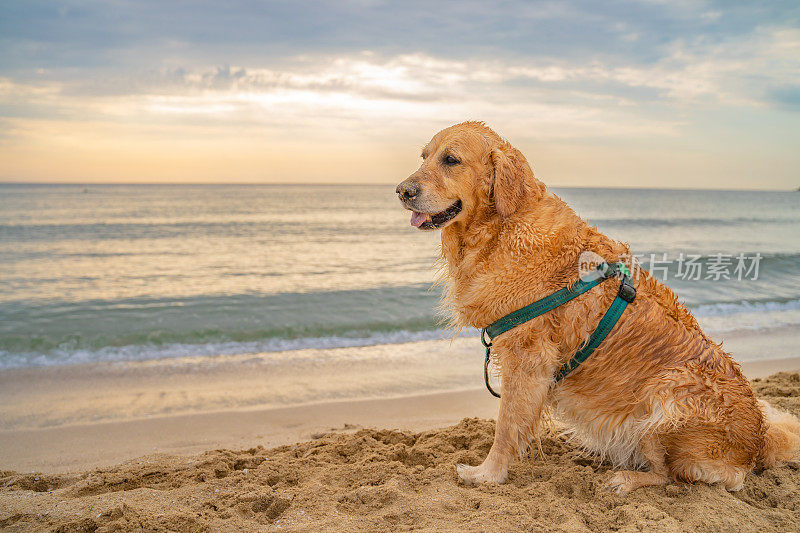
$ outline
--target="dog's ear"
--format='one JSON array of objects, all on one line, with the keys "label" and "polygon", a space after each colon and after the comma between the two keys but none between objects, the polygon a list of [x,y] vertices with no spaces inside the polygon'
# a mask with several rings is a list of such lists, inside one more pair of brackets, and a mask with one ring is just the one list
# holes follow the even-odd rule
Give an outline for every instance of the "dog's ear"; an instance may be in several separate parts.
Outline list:
[{"label": "dog's ear", "polygon": [[506,143],[501,147],[493,149],[490,156],[492,171],[492,193],[496,210],[502,217],[507,217],[513,214],[526,200],[535,201],[544,196],[545,188],[543,183],[536,179],[525,157],[520,151]]}]

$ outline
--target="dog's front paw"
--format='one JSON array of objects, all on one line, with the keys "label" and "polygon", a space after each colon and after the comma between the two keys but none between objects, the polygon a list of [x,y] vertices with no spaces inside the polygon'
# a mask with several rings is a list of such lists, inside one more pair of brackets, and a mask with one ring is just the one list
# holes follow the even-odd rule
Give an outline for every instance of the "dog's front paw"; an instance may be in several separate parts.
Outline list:
[{"label": "dog's front paw", "polygon": [[472,485],[483,483],[503,483],[507,477],[507,470],[502,468],[489,468],[485,463],[479,466],[472,466],[464,464],[457,464],[457,470],[458,476],[465,484]]}]

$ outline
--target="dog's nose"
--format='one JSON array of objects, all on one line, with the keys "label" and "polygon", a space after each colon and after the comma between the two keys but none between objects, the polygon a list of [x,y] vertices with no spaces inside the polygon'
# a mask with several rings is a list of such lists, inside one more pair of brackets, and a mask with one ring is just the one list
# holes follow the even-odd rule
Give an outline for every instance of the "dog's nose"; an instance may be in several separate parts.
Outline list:
[{"label": "dog's nose", "polygon": [[414,198],[419,194],[420,190],[418,185],[412,182],[404,181],[397,186],[396,192],[401,200],[406,201],[410,200]]}]

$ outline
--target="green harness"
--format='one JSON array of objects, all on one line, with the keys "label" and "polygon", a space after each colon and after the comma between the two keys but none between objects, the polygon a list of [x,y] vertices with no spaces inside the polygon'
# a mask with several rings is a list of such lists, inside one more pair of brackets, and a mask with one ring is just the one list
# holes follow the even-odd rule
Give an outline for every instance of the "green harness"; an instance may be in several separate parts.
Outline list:
[{"label": "green harness", "polygon": [[[618,294],[585,345],[556,372],[555,383],[559,382],[586,360],[611,331],[623,313],[628,304],[636,298],[636,292],[629,269],[622,263],[611,264],[603,262],[596,270],[582,277],[573,285],[563,288],[548,296],[530,304],[499,319],[481,331],[481,340],[486,349],[486,356],[484,366],[484,375],[486,387],[493,396],[500,398],[500,394],[494,391],[489,383],[488,366],[490,362],[492,341],[497,336],[515,327],[558,307],[584,293],[610,278],[620,276],[621,282]],[[485,335],[488,335],[490,340],[486,342]]]}]

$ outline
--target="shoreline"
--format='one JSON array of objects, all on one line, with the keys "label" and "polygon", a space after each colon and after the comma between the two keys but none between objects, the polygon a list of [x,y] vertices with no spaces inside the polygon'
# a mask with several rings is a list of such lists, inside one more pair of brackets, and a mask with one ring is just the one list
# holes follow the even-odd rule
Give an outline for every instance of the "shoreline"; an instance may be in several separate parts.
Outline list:
[{"label": "shoreline", "polygon": [[[0,370],[0,431],[9,431],[111,422],[224,411],[261,410],[345,401],[393,399],[429,394],[484,389],[482,367],[484,352],[477,337],[459,337],[451,339],[421,340],[396,344],[384,344],[336,348],[156,359],[128,362],[102,362],[17,368]],[[787,360],[800,359],[800,332],[789,326],[764,330],[732,332],[724,336],[724,349],[743,365],[750,378],[755,367],[785,368]]]},{"label": "shoreline", "polygon": [[[407,431],[423,431],[454,424],[466,417],[495,419],[499,403],[483,387],[465,390],[418,394],[379,399],[340,400],[272,408],[244,408],[177,414],[122,420],[59,425],[55,427],[6,429],[0,431],[0,468],[22,472],[61,473],[110,466],[142,456],[164,453],[179,455],[194,454],[217,448],[244,449],[256,446],[274,447],[310,440],[329,433],[350,433],[363,428],[389,428]],[[745,374],[750,379],[765,377],[779,371],[800,371],[800,357],[740,363]],[[84,386],[90,390],[93,376],[85,376]],[[222,379],[222,386],[228,386],[228,379]]]}]

